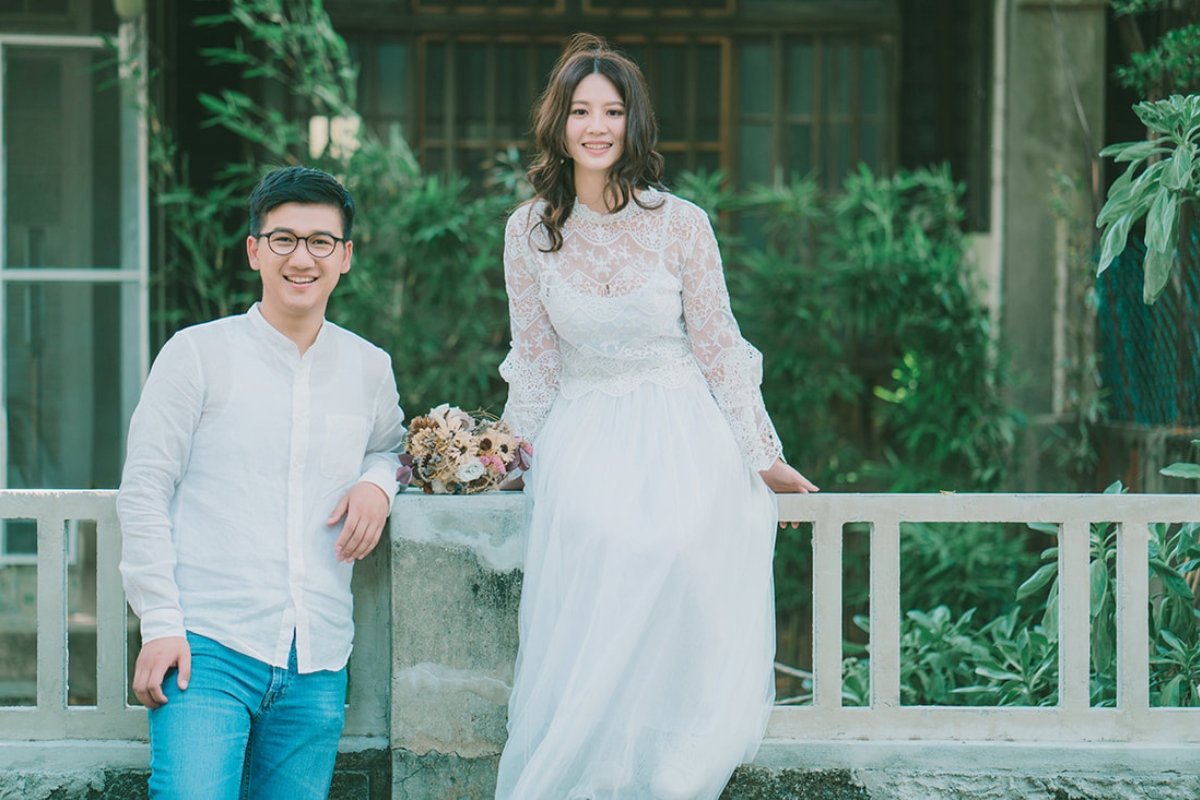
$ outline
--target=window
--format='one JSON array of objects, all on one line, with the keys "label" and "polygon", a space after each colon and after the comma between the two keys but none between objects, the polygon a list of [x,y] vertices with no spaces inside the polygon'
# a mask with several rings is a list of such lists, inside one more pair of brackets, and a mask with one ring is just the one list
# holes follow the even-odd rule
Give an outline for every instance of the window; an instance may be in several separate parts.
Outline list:
[{"label": "window", "polygon": [[[136,114],[123,101],[112,59],[99,37],[24,37],[10,41],[0,34],[0,100],[2,107],[0,182],[0,333],[0,397],[6,422],[0,440],[5,466],[2,486],[10,488],[110,488],[118,486],[126,426],[137,398],[147,358],[145,179]],[[18,528],[4,531],[4,547],[25,540]]]},{"label": "window", "polygon": [[0,0],[0,15],[8,15],[21,16],[34,14],[45,17],[65,17],[71,12],[71,5],[70,0]]},{"label": "window", "polygon": [[706,169],[711,172],[725,165],[729,135],[725,123],[729,91],[722,66],[728,61],[728,40],[711,38],[653,41],[617,41],[613,44],[636,61],[645,75],[659,127],[659,150],[664,156],[668,181],[672,175],[684,170]]},{"label": "window", "polygon": [[427,171],[478,176],[497,152],[510,148],[528,149],[531,109],[562,49],[557,40],[428,37],[418,44],[420,106],[414,136],[409,139]]},{"label": "window", "polygon": [[[420,40],[415,48],[417,69],[410,68],[409,55],[414,49],[402,41],[350,37],[352,55],[360,67],[360,108],[365,124],[382,137],[392,124],[398,123],[426,170],[478,176],[497,152],[510,148],[529,151],[532,109],[561,50],[562,38],[500,38],[432,36]],[[636,61],[644,72],[660,126],[660,150],[666,158],[668,173],[701,168],[716,169],[726,164],[728,88],[724,66],[728,60],[729,45],[726,39],[709,37],[660,39],[616,39],[613,44]]]},{"label": "window", "polygon": [[898,95],[898,162],[902,167],[915,168],[949,162],[954,178],[967,187],[963,203],[968,229],[976,231],[987,230],[990,224],[991,146],[991,93],[983,89],[991,84],[992,39],[991,4],[961,3],[954,0],[932,0],[919,8],[912,4],[901,5],[903,62],[906,76]]},{"label": "window", "polygon": [[837,188],[848,173],[861,163],[876,171],[891,168],[890,135],[884,99],[887,93],[884,82],[886,53],[882,45],[868,41],[814,38],[780,39],[746,43],[741,48],[739,64],[737,175],[739,186],[803,177],[814,171],[825,188]]},{"label": "window", "polygon": [[0,26],[5,32],[46,33],[90,33],[96,31],[116,32],[117,22],[113,0],[0,0]]},{"label": "window", "polygon": [[[730,21],[731,35],[683,31],[668,35],[632,34],[609,36],[609,41],[636,61],[646,76],[659,127],[659,149],[665,157],[667,182],[682,171],[725,169],[741,187],[815,173],[824,186],[835,189],[860,162],[879,172],[895,167],[896,37],[890,27],[874,21],[861,34],[842,23],[839,35],[812,34],[738,35],[736,18]],[[513,147],[528,154],[532,109],[569,33],[560,32],[562,21],[543,16],[539,27],[548,33],[494,34],[483,33],[367,34],[347,36],[360,71],[359,102],[365,123],[380,135],[397,122],[426,171],[479,178],[496,153]],[[675,0],[632,2],[623,0],[580,0],[581,11],[608,9],[614,14],[640,9],[666,13]],[[685,4],[696,12],[736,7],[721,0],[707,0],[700,4]],[[470,27],[478,29],[513,18],[498,13]],[[791,21],[791,28],[803,29],[807,23]]]},{"label": "window", "polygon": [[359,66],[357,94],[358,98],[358,111],[366,125],[382,139],[386,139],[389,129],[394,125],[399,125],[401,132],[411,142],[413,116],[411,98],[415,90],[411,65],[411,46],[405,42],[382,40],[350,39],[348,43],[352,60]]},{"label": "window", "polygon": [[633,16],[646,16],[658,13],[666,15],[699,15],[711,16],[715,14],[732,14],[735,9],[735,0],[582,0],[583,12],[591,14],[614,14]]},{"label": "window", "polygon": [[558,13],[563,10],[563,0],[413,0],[413,12],[482,14],[495,11],[511,13],[516,12],[547,12]]}]

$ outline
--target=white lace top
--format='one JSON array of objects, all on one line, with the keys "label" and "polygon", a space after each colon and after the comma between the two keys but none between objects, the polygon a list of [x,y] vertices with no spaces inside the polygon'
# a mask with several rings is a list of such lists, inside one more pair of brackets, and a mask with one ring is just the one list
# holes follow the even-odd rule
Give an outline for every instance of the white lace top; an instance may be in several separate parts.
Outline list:
[{"label": "white lace top", "polygon": [[513,344],[499,371],[511,387],[504,416],[518,435],[533,440],[558,393],[572,399],[594,390],[618,397],[648,380],[672,388],[703,378],[729,423],[749,467],[766,470],[782,453],[777,434],[761,400],[762,355],[742,337],[732,313],[716,240],[706,213],[696,205],[670,194],[648,189],[639,196],[650,210],[631,202],[618,213],[600,214],[578,202],[563,229],[564,246],[556,253],[545,253],[550,239],[539,224],[542,202],[526,204],[511,214],[506,229],[504,259]]}]

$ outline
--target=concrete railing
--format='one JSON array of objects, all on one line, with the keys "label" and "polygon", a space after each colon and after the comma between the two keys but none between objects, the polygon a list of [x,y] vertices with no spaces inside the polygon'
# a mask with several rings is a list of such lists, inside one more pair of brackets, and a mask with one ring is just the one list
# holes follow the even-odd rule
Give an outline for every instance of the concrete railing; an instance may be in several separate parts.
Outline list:
[{"label": "concrete railing", "polygon": [[[36,613],[36,706],[0,708],[0,740],[144,739],[147,731],[143,710],[129,707],[126,700],[126,604],[118,571],[120,555],[120,533],[115,511],[115,492],[59,491],[0,491],[0,518],[37,520]],[[96,532],[96,589],[95,606],[97,703],[93,706],[68,705],[68,523],[93,520]]]},{"label": "concrete railing", "polygon": [[[0,491],[0,519],[30,519],[37,522],[36,619],[24,620],[37,635],[36,700],[35,704],[0,706],[0,743],[70,741],[146,741],[146,716],[142,706],[130,703],[130,631],[137,632],[136,621],[128,610],[120,577],[121,538],[113,491],[12,491]],[[362,562],[355,572],[356,623],[366,629],[356,640],[350,675],[344,751],[374,746],[386,748],[390,645],[388,637],[388,573],[385,547],[376,556]],[[72,571],[88,569],[95,564],[95,576],[85,576],[85,582],[95,584],[95,614],[87,614],[95,628],[95,704],[70,703],[67,588]],[[73,552],[80,546],[70,539],[81,523],[94,523],[96,549],[89,558]],[[14,752],[0,747],[0,769],[4,769],[4,752]],[[0,583],[5,582],[5,570],[0,568]]]},{"label": "concrete railing", "polygon": [[[776,794],[756,789],[757,797],[807,796],[785,786],[788,775],[799,770],[809,787],[815,773],[840,783],[823,797],[873,797],[871,786],[888,785],[880,797],[1038,797],[1073,791],[1062,775],[1102,776],[1109,786],[1136,785],[1139,798],[1200,796],[1200,709],[1150,707],[1149,695],[1147,543],[1150,523],[1200,521],[1200,499],[1193,495],[825,495],[780,497],[780,517],[813,525],[813,704],[776,708],[756,763],[736,775],[727,797],[739,797],[739,781],[777,781]],[[389,750],[393,798],[486,796],[494,782],[495,763],[502,745],[515,648],[526,503],[519,493],[447,498],[404,492],[392,512],[391,548],[381,548],[356,568],[356,635],[344,750]],[[902,523],[1050,523],[1059,526],[1059,690],[1057,706],[1009,708],[903,706],[900,702],[900,547]],[[145,768],[145,712],[127,704],[126,608],[117,573],[119,542],[111,492],[0,492],[0,517],[37,519],[39,528],[37,591],[38,675],[36,707],[0,707],[0,771],[29,770],[66,746],[75,760],[81,745],[126,745],[120,766]],[[96,520],[96,605],[97,699],[94,706],[70,706],[66,683],[68,520]],[[1117,523],[1117,702],[1114,708],[1089,707],[1089,525],[1095,522]],[[870,527],[870,704],[862,708],[842,705],[844,527],[864,523]],[[1009,793],[979,794],[978,771],[1005,774]]]},{"label": "concrete railing", "polygon": [[[1148,545],[1151,523],[1200,522],[1200,495],[873,495],[829,494],[810,498],[780,497],[781,518],[813,523],[814,570],[814,694],[812,706],[780,708],[773,714],[768,736],[784,739],[808,738],[814,730],[836,740],[911,740],[1067,742],[1151,742],[1200,743],[1200,708],[1150,708],[1149,700],[1148,611]],[[914,523],[1047,523],[1059,526],[1058,542],[1060,587],[1058,614],[1059,657],[1057,706],[1028,708],[901,707],[900,700],[900,525]],[[870,523],[870,704],[868,709],[842,707],[842,622],[843,528],[849,523]],[[1089,697],[1090,608],[1089,535],[1091,523],[1113,523],[1119,526],[1117,558],[1117,702],[1114,708],[1091,708]]]}]

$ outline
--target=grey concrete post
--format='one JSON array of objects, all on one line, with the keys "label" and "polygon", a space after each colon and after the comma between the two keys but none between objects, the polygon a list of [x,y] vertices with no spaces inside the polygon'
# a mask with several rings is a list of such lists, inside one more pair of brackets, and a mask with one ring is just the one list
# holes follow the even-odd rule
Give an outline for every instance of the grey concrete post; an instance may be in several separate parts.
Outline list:
[{"label": "grey concrete post", "polygon": [[393,764],[393,798],[454,799],[492,798],[499,755],[506,737],[507,705],[517,647],[517,621],[526,514],[525,499],[521,493],[497,493],[473,496],[434,496],[408,490],[398,495],[392,515],[392,675],[390,732]]}]

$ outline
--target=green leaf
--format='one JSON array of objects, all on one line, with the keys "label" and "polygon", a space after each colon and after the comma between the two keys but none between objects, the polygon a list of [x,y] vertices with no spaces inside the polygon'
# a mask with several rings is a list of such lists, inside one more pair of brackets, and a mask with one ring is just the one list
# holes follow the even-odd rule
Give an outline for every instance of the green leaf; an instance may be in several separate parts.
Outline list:
[{"label": "green leaf", "polygon": [[1178,462],[1167,467],[1160,469],[1160,474],[1169,477],[1173,477],[1189,479],[1200,480],[1200,464],[1184,462]]},{"label": "green leaf", "polygon": [[1193,599],[1193,593],[1186,580],[1177,572],[1160,559],[1150,559],[1149,565],[1171,595],[1187,599]]},{"label": "green leaf", "polygon": [[1059,526],[1054,523],[1027,523],[1027,525],[1030,529],[1054,536],[1059,535]]},{"label": "green leaf", "polygon": [[1190,183],[1190,177],[1194,156],[1194,145],[1189,142],[1184,142],[1176,150],[1172,157],[1167,160],[1169,164],[1164,173],[1163,182],[1167,187],[1174,191],[1186,191]]},{"label": "green leaf", "polygon": [[1017,595],[1017,599],[1020,600],[1037,592],[1048,584],[1057,574],[1058,567],[1057,563],[1049,563],[1043,565],[1018,588]]},{"label": "green leaf", "polygon": [[1177,707],[1182,705],[1181,701],[1183,692],[1187,685],[1184,674],[1179,674],[1170,680],[1163,690],[1160,705],[1166,707]]},{"label": "green leaf", "polygon": [[1161,637],[1165,640],[1172,650],[1184,652],[1188,649],[1186,644],[1180,639],[1169,631],[1164,629],[1159,632]]},{"label": "green leaf", "polygon": [[1098,153],[1102,157],[1113,157],[1117,163],[1134,162],[1133,166],[1150,156],[1160,145],[1155,141],[1137,141],[1133,142],[1118,143],[1107,146]]},{"label": "green leaf", "polygon": [[1058,618],[1057,583],[1051,590],[1047,599],[1041,625],[1049,633],[1052,640],[1057,641],[1059,630]]},{"label": "green leaf", "polygon": [[1090,585],[1090,614],[1093,619],[1097,616],[1103,606],[1109,586],[1109,577],[1106,563],[1100,560],[1092,561],[1089,569]]},{"label": "green leaf", "polygon": [[1133,215],[1126,212],[1109,225],[1103,234],[1101,252],[1097,274],[1103,273],[1115,258],[1121,254],[1125,249],[1128,233],[1134,219]]},{"label": "green leaf", "polygon": [[1143,192],[1147,189],[1156,189],[1168,165],[1167,161],[1157,161],[1147,167],[1135,177],[1130,188],[1140,188]]},{"label": "green leaf", "polygon": [[1172,252],[1175,246],[1174,235],[1177,228],[1178,213],[1177,208],[1177,195],[1165,186],[1166,182],[1157,192],[1146,219],[1146,245],[1148,250],[1155,250],[1163,252]]},{"label": "green leaf", "polygon": [[1109,625],[1106,620],[1093,626],[1091,634],[1091,654],[1093,667],[1099,673],[1107,672],[1115,658],[1115,644]]},{"label": "green leaf", "polygon": [[1156,250],[1148,249],[1143,263],[1144,277],[1143,300],[1146,305],[1152,305],[1161,294],[1167,284],[1174,261],[1174,250],[1163,252]]},{"label": "green leaf", "polygon": [[1135,113],[1147,128],[1158,133],[1170,133],[1170,124],[1166,119],[1170,114],[1170,100],[1161,100],[1156,102],[1144,101],[1137,104],[1133,107]]},{"label": "green leaf", "polygon": [[1132,186],[1135,166],[1131,165],[1118,176],[1110,187],[1107,196],[1107,200],[1097,216],[1096,227],[1102,227],[1114,220],[1127,210],[1132,201]]}]

